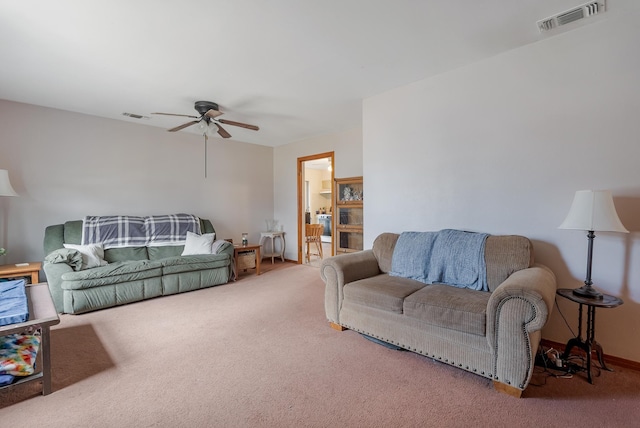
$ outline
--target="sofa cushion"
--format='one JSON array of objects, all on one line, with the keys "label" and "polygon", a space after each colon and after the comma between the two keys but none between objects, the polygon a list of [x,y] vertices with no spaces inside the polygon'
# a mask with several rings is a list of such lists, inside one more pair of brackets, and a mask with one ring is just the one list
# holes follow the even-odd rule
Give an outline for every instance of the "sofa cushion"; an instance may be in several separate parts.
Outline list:
[{"label": "sofa cushion", "polygon": [[426,286],[410,295],[404,299],[403,311],[406,316],[418,319],[429,324],[468,333],[484,336],[486,331],[486,309],[491,294],[488,292],[457,288],[446,285],[435,284]]},{"label": "sofa cushion", "polygon": [[45,256],[58,249],[63,248],[64,238],[64,225],[62,224],[47,226],[45,230],[45,234],[43,243]]},{"label": "sofa cushion", "polygon": [[96,287],[100,286],[144,279],[162,275],[162,265],[156,261],[148,261],[118,262],[104,266],[75,272],[75,271],[64,273],[61,278],[63,280],[62,289],[79,289]]},{"label": "sofa cushion", "polygon": [[82,230],[83,220],[74,220],[72,221],[68,221],[64,223],[64,242],[70,244],[81,244],[82,234]]},{"label": "sofa cushion", "polygon": [[180,245],[178,246],[156,246],[148,247],[147,249],[149,260],[157,260],[180,256],[184,249],[184,245]]},{"label": "sofa cushion", "polygon": [[384,273],[388,273],[391,271],[392,263],[392,258],[399,235],[394,233],[381,233],[375,240],[373,246],[373,251],[379,265],[380,270]]},{"label": "sofa cushion", "polygon": [[106,249],[104,252],[105,256],[104,258],[110,263],[130,261],[136,261],[147,260],[149,259],[147,249],[147,247],[125,247],[123,248],[116,248]]},{"label": "sofa cushion", "polygon": [[532,266],[534,261],[534,255],[532,243],[529,239],[523,236],[514,235],[488,236],[485,245],[485,257],[487,273],[487,279],[489,291],[493,291],[513,273]]},{"label": "sofa cushion", "polygon": [[206,255],[196,255],[172,257],[156,261],[162,265],[164,275],[186,272],[218,268],[228,266],[229,264],[229,254],[208,254]]},{"label": "sofa cushion", "polygon": [[403,300],[408,296],[426,286],[425,284],[410,279],[399,277],[393,277],[386,274],[382,274],[368,278],[352,282],[345,285],[343,291],[345,301],[392,312],[399,313],[403,313]]}]

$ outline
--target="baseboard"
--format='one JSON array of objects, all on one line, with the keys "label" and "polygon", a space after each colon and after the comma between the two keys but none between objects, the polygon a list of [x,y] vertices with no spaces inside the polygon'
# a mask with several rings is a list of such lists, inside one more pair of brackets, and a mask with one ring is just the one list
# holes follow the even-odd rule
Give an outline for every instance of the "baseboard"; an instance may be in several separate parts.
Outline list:
[{"label": "baseboard", "polygon": [[[610,355],[604,354],[605,363],[610,363],[617,366],[637,371],[640,371],[640,362],[638,362]],[[560,351],[564,351],[566,344],[564,344],[552,341],[545,339],[541,339],[541,345],[548,348],[552,348],[556,349]]]}]

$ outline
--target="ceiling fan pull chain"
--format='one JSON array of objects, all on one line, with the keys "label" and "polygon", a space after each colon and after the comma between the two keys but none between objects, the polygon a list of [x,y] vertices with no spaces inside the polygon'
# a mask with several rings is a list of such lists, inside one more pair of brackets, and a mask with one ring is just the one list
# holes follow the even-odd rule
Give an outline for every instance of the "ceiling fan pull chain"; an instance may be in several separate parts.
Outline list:
[{"label": "ceiling fan pull chain", "polygon": [[204,137],[204,177],[207,178],[207,146],[208,138],[205,132]]}]

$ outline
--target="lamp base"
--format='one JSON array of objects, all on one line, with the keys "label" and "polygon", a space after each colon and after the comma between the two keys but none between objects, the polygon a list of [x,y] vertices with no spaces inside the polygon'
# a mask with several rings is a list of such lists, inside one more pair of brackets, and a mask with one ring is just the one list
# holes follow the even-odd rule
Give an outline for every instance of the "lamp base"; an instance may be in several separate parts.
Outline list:
[{"label": "lamp base", "polygon": [[588,298],[597,299],[601,299],[603,298],[603,294],[598,291],[591,286],[589,285],[585,285],[581,287],[573,290],[573,294],[581,297]]}]

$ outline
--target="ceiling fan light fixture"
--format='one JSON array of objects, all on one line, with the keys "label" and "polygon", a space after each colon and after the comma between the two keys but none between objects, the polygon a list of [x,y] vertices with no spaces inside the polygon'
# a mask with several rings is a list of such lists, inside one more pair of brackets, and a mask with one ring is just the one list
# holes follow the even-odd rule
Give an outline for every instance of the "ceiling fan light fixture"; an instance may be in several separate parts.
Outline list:
[{"label": "ceiling fan light fixture", "polygon": [[217,133],[221,138],[231,138],[231,136],[220,124],[230,125],[252,130],[258,131],[259,127],[257,126],[225,119],[217,119],[217,117],[223,114],[218,108],[218,104],[207,101],[197,101],[194,106],[200,116],[157,112],[152,114],[187,117],[196,119],[175,127],[168,129],[169,132],[175,132],[196,124],[199,132],[206,136],[212,136]]},{"label": "ceiling fan light fixture", "polygon": [[197,125],[197,129],[204,135],[210,137],[214,135],[218,132],[218,128],[216,124],[210,120],[204,119],[203,120],[199,121]]},{"label": "ceiling fan light fixture", "polygon": [[210,122],[207,127],[205,131],[205,134],[210,137],[215,135],[218,131],[218,127],[214,122]]},{"label": "ceiling fan light fixture", "polygon": [[216,123],[211,122],[207,128],[207,131],[210,138],[213,135],[218,133],[218,125],[214,124]]}]

